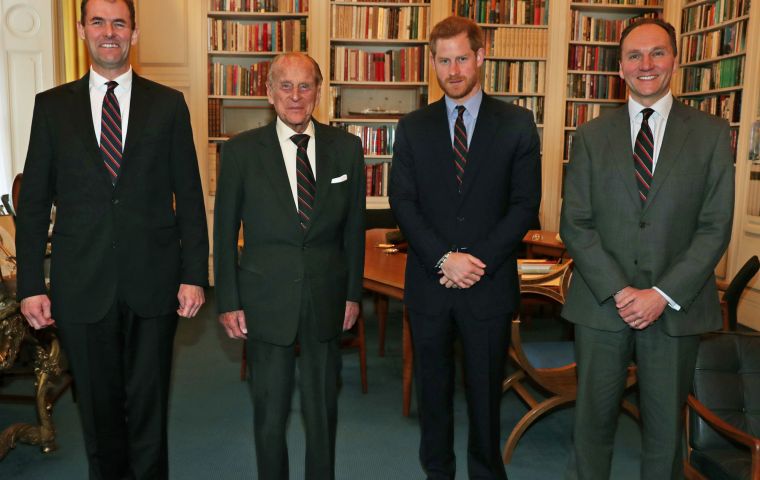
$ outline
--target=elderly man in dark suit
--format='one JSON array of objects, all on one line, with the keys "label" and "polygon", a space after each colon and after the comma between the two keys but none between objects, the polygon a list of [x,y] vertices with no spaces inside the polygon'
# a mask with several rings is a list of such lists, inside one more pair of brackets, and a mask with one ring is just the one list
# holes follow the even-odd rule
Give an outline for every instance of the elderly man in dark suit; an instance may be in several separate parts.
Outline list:
[{"label": "elderly man in dark suit", "polygon": [[[242,133],[224,146],[215,207],[214,244],[215,274],[219,320],[231,338],[247,338],[250,383],[254,406],[254,429],[259,479],[287,480],[289,474],[286,433],[294,381],[297,345],[299,349],[300,402],[306,429],[306,479],[334,479],[335,443],[337,416],[337,376],[340,364],[338,342],[340,332],[353,326],[359,313],[364,257],[364,229],[365,183],[362,147],[358,137],[314,121],[310,115],[319,99],[322,76],[318,64],[305,54],[291,53],[278,56],[272,63],[267,84],[268,97],[278,116],[270,125]],[[238,259],[238,237],[241,221],[244,229],[244,247]]]},{"label": "elderly man in dark suit", "polygon": [[458,333],[463,346],[469,420],[468,469],[471,478],[506,479],[499,450],[501,385],[508,342],[508,324],[520,298],[515,254],[526,231],[537,216],[540,200],[540,145],[531,112],[484,95],[477,72],[484,59],[483,33],[473,21],[451,16],[435,26],[430,34],[431,62],[446,97],[401,119],[397,130],[390,187],[390,199],[393,212],[409,242],[404,303],[409,307],[421,432],[420,460],[429,479],[454,479],[453,424],[452,400],[454,385],[453,342]]},{"label": "elderly man in dark suit", "polygon": [[574,447],[568,478],[609,479],[614,434],[628,366],[636,361],[642,424],[642,479],[682,478],[682,409],[692,382],[700,333],[720,328],[721,316],[713,271],[729,242],[734,200],[734,178],[727,122],[686,106],[674,99],[670,91],[670,77],[676,69],[676,38],[672,25],[650,18],[633,23],[623,31],[620,43],[620,74],[630,88],[627,105],[580,127],[577,133],[567,171],[560,232],[577,269],[562,314],[575,325],[579,383],[575,420]]},{"label": "elderly man in dark suit", "polygon": [[[36,98],[30,139],[18,209],[18,293],[23,313],[34,329],[57,325],[75,379],[91,478],[168,478],[166,430],[168,394],[174,335],[178,316],[193,317],[204,302],[203,286],[208,283],[208,239],[202,190],[187,108],[181,93],[142,78],[133,72],[128,61],[130,48],[138,39],[132,0],[84,0],[81,6],[80,37],[86,42],[92,62],[91,72],[81,79],[39,94]],[[47,294],[43,270],[51,207],[54,202],[57,214],[52,236],[50,299]]]}]

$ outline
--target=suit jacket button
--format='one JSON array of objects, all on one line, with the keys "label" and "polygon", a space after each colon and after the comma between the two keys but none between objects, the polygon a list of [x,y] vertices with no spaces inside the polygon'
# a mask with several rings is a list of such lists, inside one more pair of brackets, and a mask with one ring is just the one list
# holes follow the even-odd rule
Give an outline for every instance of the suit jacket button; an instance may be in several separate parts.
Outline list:
[{"label": "suit jacket button", "polygon": [[117,241],[112,241],[112,249],[116,249],[117,247]]},{"label": "suit jacket button", "polygon": [[464,222],[465,218],[461,216],[459,216],[458,218],[457,216],[457,221],[460,222]]},{"label": "suit jacket button", "polygon": [[634,260],[634,264],[637,265],[638,265],[638,261],[636,260]]},{"label": "suit jacket button", "polygon": [[644,222],[640,222],[639,225],[640,228],[642,229],[646,227],[646,223]]},{"label": "suit jacket button", "polygon": [[112,204],[114,205],[118,205],[120,202],[121,201],[117,198],[113,199],[112,200]]}]

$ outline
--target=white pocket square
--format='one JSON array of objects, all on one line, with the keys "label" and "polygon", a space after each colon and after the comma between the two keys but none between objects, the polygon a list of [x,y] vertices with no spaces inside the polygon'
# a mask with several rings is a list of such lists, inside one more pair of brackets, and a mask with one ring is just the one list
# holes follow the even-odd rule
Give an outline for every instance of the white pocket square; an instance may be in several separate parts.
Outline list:
[{"label": "white pocket square", "polygon": [[331,184],[335,184],[340,183],[347,181],[348,177],[347,174],[343,174],[343,175],[331,179]]}]

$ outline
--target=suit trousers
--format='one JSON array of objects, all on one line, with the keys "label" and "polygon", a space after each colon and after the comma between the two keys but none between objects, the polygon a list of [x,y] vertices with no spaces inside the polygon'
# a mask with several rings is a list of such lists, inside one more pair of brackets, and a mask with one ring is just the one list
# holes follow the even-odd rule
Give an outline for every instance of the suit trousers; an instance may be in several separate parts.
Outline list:
[{"label": "suit trousers", "polygon": [[94,323],[58,323],[63,348],[69,361],[77,390],[77,402],[83,427],[85,444],[89,462],[89,475],[91,480],[122,479],[168,479],[167,416],[173,345],[178,318],[176,313],[150,318],[141,318],[123,302],[116,301],[104,318]]},{"label": "suit trousers", "polygon": [[[337,387],[339,363],[338,337],[325,341],[319,341],[316,322],[308,291],[308,285],[304,285],[298,330],[295,343],[282,346],[248,338],[249,385],[254,405],[254,431],[258,478],[264,480],[286,480],[290,477],[286,433],[295,379],[296,357],[298,356],[298,370],[301,409],[305,427],[306,443],[305,480],[334,480],[335,451],[337,416]],[[246,318],[255,321],[255,312],[246,312]]]},{"label": "suit trousers", "polygon": [[454,451],[453,401],[455,368],[453,345],[456,337],[460,337],[464,359],[465,391],[469,424],[468,449],[468,471],[470,479],[507,479],[500,452],[500,408],[506,356],[509,338],[509,314],[485,319],[475,319],[467,306],[463,291],[450,291],[453,301],[450,308],[437,315],[428,315],[410,310],[410,324],[414,350],[414,367],[421,434],[419,457],[428,480],[455,479],[456,463]]},{"label": "suit trousers", "polygon": [[699,335],[674,337],[663,332],[656,322],[643,330],[635,330],[627,327],[617,332],[603,331],[575,324],[576,355],[578,368],[578,393],[575,411],[574,448],[571,453],[566,479],[603,480],[609,479],[616,426],[623,395],[628,366],[635,360],[637,371],[639,400],[642,428],[642,445],[640,479],[683,479],[683,407],[692,384],[699,341]]}]

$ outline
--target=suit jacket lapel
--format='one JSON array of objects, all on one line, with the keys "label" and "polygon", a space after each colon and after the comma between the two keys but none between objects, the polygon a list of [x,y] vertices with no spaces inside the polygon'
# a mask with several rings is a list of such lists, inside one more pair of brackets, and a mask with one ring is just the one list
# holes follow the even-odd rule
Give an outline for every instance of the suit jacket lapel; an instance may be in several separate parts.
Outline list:
[{"label": "suit jacket lapel", "polygon": [[265,127],[267,132],[262,137],[259,145],[251,149],[259,160],[278,201],[285,212],[292,215],[294,220],[293,225],[300,230],[300,221],[292,192],[276,130],[276,120]]},{"label": "suit jacket lapel", "polygon": [[69,112],[73,115],[72,122],[80,127],[73,129],[78,132],[79,139],[82,143],[88,161],[96,172],[110,185],[110,179],[104,166],[99,146],[99,142],[95,135],[89,89],[89,73],[79,80],[70,84],[70,90],[72,94],[72,107]]},{"label": "suit jacket lapel", "polygon": [[652,183],[645,207],[645,211],[651,205],[654,199],[667,178],[673,167],[679,159],[679,154],[684,145],[689,134],[690,128],[687,120],[688,116],[688,111],[678,100],[674,99],[671,110],[669,114],[660,152],[659,152]]},{"label": "suit jacket lapel", "polygon": [[334,137],[330,129],[319,123],[315,120],[313,120],[315,134],[316,156],[315,160],[316,168],[316,195],[313,210],[313,216],[310,225],[313,225],[316,218],[318,217],[326,199],[331,179],[330,174],[332,170],[330,167],[334,160],[332,157],[334,151],[332,144],[334,141]]},{"label": "suit jacket lapel", "polygon": [[610,122],[608,139],[611,152],[611,161],[615,162],[624,185],[629,194],[632,204],[639,208],[641,207],[641,202],[638,191],[638,186],[636,181],[631,140],[631,130],[627,104],[625,104],[609,115]]},{"label": "suit jacket lapel", "polygon": [[461,198],[464,198],[479,170],[483,163],[483,159],[488,158],[488,150],[493,143],[493,139],[499,124],[492,108],[491,102],[499,100],[492,99],[483,92],[483,96],[471,141],[468,149],[467,162],[464,173]]},{"label": "suit jacket lapel", "polygon": [[458,190],[458,186],[456,181],[455,158],[452,143],[451,132],[449,127],[448,114],[445,103],[444,96],[443,98],[432,104],[430,125],[432,130],[431,148],[434,149],[434,153],[430,158],[434,159],[436,170],[428,173],[442,176],[444,185],[455,195]]},{"label": "suit jacket lapel", "polygon": [[150,84],[133,72],[132,89],[131,93],[128,125],[123,154],[122,163],[119,174],[119,178],[130,169],[130,155],[142,136],[147,122],[150,109],[152,93]]}]

